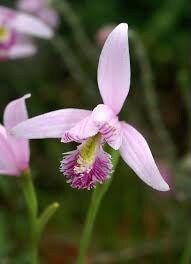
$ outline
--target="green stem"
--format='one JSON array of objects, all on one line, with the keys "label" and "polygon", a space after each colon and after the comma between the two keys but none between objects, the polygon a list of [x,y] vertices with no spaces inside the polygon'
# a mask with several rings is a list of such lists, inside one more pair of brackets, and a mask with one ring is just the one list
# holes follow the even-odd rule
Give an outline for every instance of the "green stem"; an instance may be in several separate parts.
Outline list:
[{"label": "green stem", "polygon": [[36,220],[38,212],[38,205],[37,198],[33,184],[31,175],[29,170],[23,173],[21,177],[21,181],[23,192],[25,197],[26,203],[28,210],[29,214],[30,226],[30,236],[27,254],[31,263],[32,264],[37,264],[38,262],[38,245],[36,235],[37,237],[37,225]]},{"label": "green stem", "polygon": [[180,264],[187,264],[191,263],[191,230],[188,234],[187,240],[186,241],[186,245],[184,249],[183,253],[181,257]]},{"label": "green stem", "polygon": [[[112,178],[102,185],[98,185],[94,191],[93,192],[86,218],[82,235],[81,242],[80,241],[79,255],[77,260],[77,264],[84,264],[88,247],[90,243],[91,236],[93,229],[97,213],[102,200],[109,187],[111,183]],[[111,155],[112,157],[113,169],[114,171],[116,167],[119,159],[119,153],[116,151],[112,151]]]},{"label": "green stem", "polygon": [[44,228],[48,222],[49,220],[54,214],[59,207],[60,206],[59,203],[55,202],[51,204],[44,210],[44,211],[41,215],[38,220],[38,233],[42,234],[41,233],[43,232]]},{"label": "green stem", "polygon": [[38,218],[38,202],[37,197],[33,183],[30,171],[28,170],[24,172],[23,173],[20,178],[23,191],[25,198],[27,209],[28,207],[30,226],[30,233],[28,241],[27,255],[28,263],[34,264],[38,264],[39,263],[38,258],[38,253],[39,241],[43,230],[46,224],[56,211],[59,206],[59,204],[58,203],[54,203],[47,207],[44,211],[39,219]]}]

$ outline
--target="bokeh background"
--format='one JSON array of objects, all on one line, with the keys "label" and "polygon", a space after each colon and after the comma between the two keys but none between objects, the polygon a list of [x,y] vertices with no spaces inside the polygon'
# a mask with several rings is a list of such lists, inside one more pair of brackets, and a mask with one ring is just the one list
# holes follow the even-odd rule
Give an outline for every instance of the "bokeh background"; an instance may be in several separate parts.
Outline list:
[{"label": "bokeh background", "polygon": [[[189,0],[138,1],[112,0],[52,0],[51,4],[60,15],[60,24],[53,39],[49,41],[36,41],[38,53],[30,58],[0,62],[0,107],[1,117],[8,102],[29,92],[33,95],[27,102],[30,117],[46,112],[62,108],[73,107],[91,109],[101,102],[96,81],[97,62],[103,43],[100,37],[100,30],[107,29],[121,22],[128,22],[130,31],[129,35],[132,77],[130,93],[120,116],[140,130],[148,140],[162,174],[172,188],[169,193],[160,193],[146,186],[120,159],[109,190],[105,196],[98,213],[89,251],[89,263],[191,263],[191,138],[191,25],[191,6]],[[72,190],[59,170],[60,161],[63,153],[74,148],[75,144],[63,144],[56,140],[33,140],[31,144],[31,166],[41,209],[54,200],[62,204],[46,229],[40,247],[42,262],[49,264],[74,263],[85,218],[91,195],[91,191]],[[27,235],[27,214],[19,178],[0,176],[0,263],[25,263],[23,250]],[[5,1],[0,4],[15,7],[16,1]]]}]

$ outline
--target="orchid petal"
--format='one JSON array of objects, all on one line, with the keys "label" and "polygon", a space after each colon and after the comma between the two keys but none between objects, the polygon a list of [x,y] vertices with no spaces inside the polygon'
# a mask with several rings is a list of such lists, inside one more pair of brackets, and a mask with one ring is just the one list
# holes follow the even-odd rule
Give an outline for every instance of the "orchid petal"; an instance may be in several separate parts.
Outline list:
[{"label": "orchid petal", "polygon": [[17,162],[17,167],[18,167],[20,171],[24,171],[28,169],[29,167],[30,154],[30,150],[29,141],[25,139],[18,139],[14,137],[9,134],[8,133],[8,137],[9,143],[15,156],[16,164]]},{"label": "orchid petal", "polygon": [[2,127],[4,126],[1,126],[0,131],[0,173],[2,174],[15,175],[19,175],[19,170],[16,164],[16,161],[13,153],[7,138],[6,136],[6,132],[5,128]]},{"label": "orchid petal", "polygon": [[2,135],[6,140],[7,138],[7,134],[6,130],[4,126],[0,124],[0,135]]},{"label": "orchid petal", "polygon": [[1,26],[4,25],[9,27],[9,25],[12,20],[13,18],[14,20],[15,15],[15,11],[11,9],[4,6],[1,6],[0,4],[0,24]]},{"label": "orchid petal", "polygon": [[170,190],[168,185],[163,179],[156,165],[149,147],[146,141],[142,135],[134,128],[128,124],[127,124],[123,122],[121,125],[123,132],[123,141],[120,150],[121,155],[124,160],[135,172],[142,180],[150,186],[157,190],[162,191],[166,191]]},{"label": "orchid petal", "polygon": [[26,107],[25,100],[31,96],[32,95],[28,94],[24,96],[9,103],[5,109],[4,114],[4,124],[8,132],[7,134],[9,143],[15,156],[16,161],[20,171],[22,171],[28,168],[29,161],[30,157],[30,149],[28,140],[22,139],[17,139],[13,137],[9,134],[9,131],[15,126],[23,121],[24,121],[28,119],[28,115]]},{"label": "orchid petal", "polygon": [[105,140],[113,149],[118,150],[120,147],[122,143],[122,136],[120,122],[119,122],[117,117],[116,117],[102,125],[99,129],[100,134],[101,133]]},{"label": "orchid petal", "polygon": [[17,34],[16,37],[14,45],[10,46],[10,48],[6,51],[7,53],[7,57],[10,59],[22,58],[34,55],[36,53],[37,49],[35,45],[33,43],[29,37],[22,34]]},{"label": "orchid petal", "polygon": [[42,8],[42,4],[41,1],[37,0],[19,0],[17,3],[17,5],[18,9],[28,12],[36,12],[40,9]]},{"label": "orchid petal", "polygon": [[12,170],[9,168],[5,169],[0,169],[0,175],[13,176],[19,176],[19,172],[17,170],[17,172]]},{"label": "orchid petal", "polygon": [[17,4],[18,9],[28,13],[33,14],[37,16],[48,25],[54,28],[58,25],[59,21],[59,17],[57,13],[53,8],[49,7],[49,5],[46,1],[42,0],[19,0]]},{"label": "orchid petal", "polygon": [[26,94],[26,95],[9,103],[5,109],[4,114],[4,124],[7,130],[9,130],[21,122],[26,120],[28,119],[28,115],[25,102],[25,99],[30,98],[31,95],[30,94]]},{"label": "orchid petal", "polygon": [[15,17],[12,21],[11,28],[17,30],[18,32],[26,34],[43,38],[48,39],[52,38],[53,37],[53,33],[52,29],[48,26],[41,20],[31,15],[26,14],[18,12],[19,13],[16,13]]},{"label": "orchid petal", "polygon": [[27,43],[25,44],[16,44],[10,48],[7,54],[7,57],[10,59],[24,58],[29,56],[33,56],[36,52],[37,51],[36,47],[32,44]]},{"label": "orchid petal", "polygon": [[101,125],[106,122],[112,119],[116,116],[111,109],[111,108],[106,105],[102,104],[97,105],[94,109],[93,108],[92,115],[93,119],[96,124]]},{"label": "orchid petal", "polygon": [[59,17],[56,11],[52,9],[48,8],[45,8],[43,9],[38,12],[38,16],[46,23],[53,28],[56,28],[59,23]]},{"label": "orchid petal", "polygon": [[111,32],[105,43],[100,56],[98,68],[98,83],[100,92],[104,103],[110,107],[114,111],[115,115],[119,113],[121,109],[129,91],[130,81],[130,63],[128,41],[128,25],[124,23],[121,23]]},{"label": "orchid petal", "polygon": [[94,122],[91,114],[79,122],[73,127],[69,130],[65,132],[62,138],[62,142],[66,143],[69,142],[73,141],[80,142],[98,133],[98,128]]},{"label": "orchid petal", "polygon": [[110,146],[116,150],[121,146],[122,140],[121,128],[118,119],[110,108],[106,105],[100,104],[93,110],[92,115],[94,121],[96,125],[99,129],[99,131],[102,135],[106,141]]},{"label": "orchid petal", "polygon": [[88,116],[91,112],[87,110],[75,109],[62,109],[64,110],[60,110],[54,111],[41,115],[35,117],[27,120],[19,124],[15,127],[12,130],[12,134],[18,137],[23,138],[33,139],[48,138],[62,138],[63,135],[66,130],[68,130],[74,126],[80,121],[84,118]]}]

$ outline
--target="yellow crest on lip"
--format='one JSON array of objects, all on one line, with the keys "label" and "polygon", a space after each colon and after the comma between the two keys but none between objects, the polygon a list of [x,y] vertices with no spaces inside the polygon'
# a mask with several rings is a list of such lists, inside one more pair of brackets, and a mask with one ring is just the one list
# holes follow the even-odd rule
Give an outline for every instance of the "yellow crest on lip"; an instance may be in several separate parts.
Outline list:
[{"label": "yellow crest on lip", "polygon": [[91,169],[91,165],[92,165],[95,159],[97,151],[100,145],[101,139],[101,134],[99,133],[92,137],[91,137],[84,142],[81,147],[79,152],[79,156],[77,160],[77,164],[78,164],[74,169],[76,173],[82,173]]},{"label": "yellow crest on lip", "polygon": [[0,26],[0,42],[2,42],[6,41],[9,37],[10,36],[10,32],[6,27]]}]

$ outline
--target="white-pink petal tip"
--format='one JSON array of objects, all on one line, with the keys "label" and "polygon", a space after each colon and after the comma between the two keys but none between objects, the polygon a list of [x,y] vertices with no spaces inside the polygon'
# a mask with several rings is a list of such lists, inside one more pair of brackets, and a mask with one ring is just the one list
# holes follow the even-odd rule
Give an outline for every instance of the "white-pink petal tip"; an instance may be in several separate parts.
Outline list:
[{"label": "white-pink petal tip", "polygon": [[169,191],[170,189],[169,185],[165,182],[163,182],[163,184],[156,189],[159,191]]},{"label": "white-pink petal tip", "polygon": [[24,94],[23,99],[27,99],[31,97],[31,93],[29,93],[25,95]]}]

